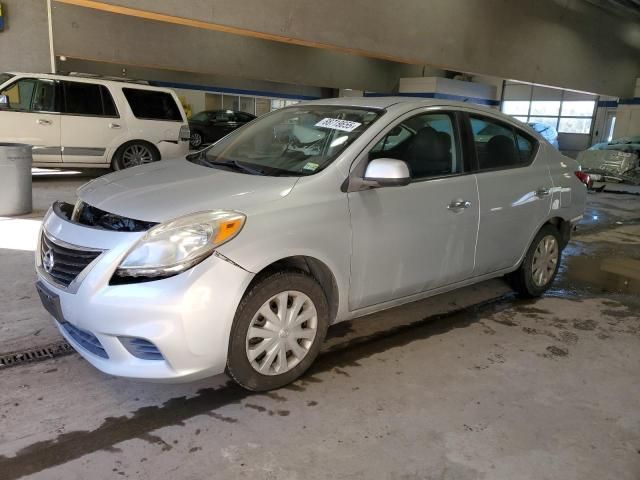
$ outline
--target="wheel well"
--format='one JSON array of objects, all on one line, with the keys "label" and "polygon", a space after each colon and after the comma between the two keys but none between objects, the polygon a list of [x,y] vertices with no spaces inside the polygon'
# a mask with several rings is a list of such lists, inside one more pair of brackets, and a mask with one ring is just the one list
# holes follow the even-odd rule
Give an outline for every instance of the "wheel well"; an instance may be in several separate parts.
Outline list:
[{"label": "wheel well", "polygon": [[564,248],[568,243],[570,239],[571,229],[571,222],[563,219],[559,217],[554,217],[550,219],[544,224],[550,224],[557,228],[560,234],[561,240],[561,248]]},{"label": "wheel well", "polygon": [[337,283],[333,274],[326,264],[321,261],[309,256],[291,256],[276,261],[268,265],[258,272],[248,287],[247,292],[256,283],[265,277],[277,271],[292,270],[301,270],[312,276],[320,285],[324,292],[329,306],[330,322],[331,324],[336,317],[339,303],[339,296]]},{"label": "wheel well", "polygon": [[156,146],[152,143],[146,140],[136,139],[132,139],[134,140],[129,140],[125,142],[116,148],[113,153],[111,158],[111,162],[112,166],[116,156],[121,150],[128,145],[135,143],[142,143],[150,147],[156,154],[158,159],[161,160],[161,156],[160,152]]}]

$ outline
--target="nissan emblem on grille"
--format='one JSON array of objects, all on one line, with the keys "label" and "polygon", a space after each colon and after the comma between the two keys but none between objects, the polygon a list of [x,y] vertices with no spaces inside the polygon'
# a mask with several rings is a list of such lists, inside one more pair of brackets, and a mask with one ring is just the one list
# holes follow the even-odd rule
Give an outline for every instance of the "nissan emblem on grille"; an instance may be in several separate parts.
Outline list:
[{"label": "nissan emblem on grille", "polygon": [[54,256],[52,250],[48,249],[43,255],[42,261],[43,267],[44,268],[46,272],[51,273],[55,264]]}]

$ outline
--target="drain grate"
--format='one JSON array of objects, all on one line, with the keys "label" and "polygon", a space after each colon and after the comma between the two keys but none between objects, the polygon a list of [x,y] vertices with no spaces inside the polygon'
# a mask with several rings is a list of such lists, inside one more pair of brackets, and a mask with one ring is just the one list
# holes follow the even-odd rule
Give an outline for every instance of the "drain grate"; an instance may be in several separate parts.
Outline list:
[{"label": "drain grate", "polygon": [[73,353],[74,351],[71,345],[66,342],[59,342],[43,347],[4,354],[0,354],[0,369],[30,363],[47,360],[53,358]]}]

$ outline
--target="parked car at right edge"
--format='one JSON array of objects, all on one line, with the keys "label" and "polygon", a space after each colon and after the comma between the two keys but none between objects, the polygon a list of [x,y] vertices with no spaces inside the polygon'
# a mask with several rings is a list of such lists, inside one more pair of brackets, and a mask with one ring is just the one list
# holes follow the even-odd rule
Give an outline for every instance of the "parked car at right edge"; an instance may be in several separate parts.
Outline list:
[{"label": "parked car at right edge", "polygon": [[189,130],[185,113],[175,93],[169,89],[151,86],[144,82],[79,74],[61,75],[22,73],[0,74],[0,142],[29,144],[33,146],[33,165],[39,167],[109,168],[117,170],[184,155],[188,152]]},{"label": "parked car at right edge", "polygon": [[229,134],[215,144],[177,161],[160,162],[100,177],[80,188],[76,204],[55,203],[44,218],[36,254],[37,287],[43,303],[64,337],[94,366],[113,375],[159,381],[187,381],[225,372],[250,391],[276,389],[300,377],[318,355],[329,325],[504,275],[522,296],[540,296],[552,285],[572,231],[583,214],[587,188],[575,177],[579,167],[526,125],[494,110],[450,101],[386,97],[319,100],[274,111]]}]

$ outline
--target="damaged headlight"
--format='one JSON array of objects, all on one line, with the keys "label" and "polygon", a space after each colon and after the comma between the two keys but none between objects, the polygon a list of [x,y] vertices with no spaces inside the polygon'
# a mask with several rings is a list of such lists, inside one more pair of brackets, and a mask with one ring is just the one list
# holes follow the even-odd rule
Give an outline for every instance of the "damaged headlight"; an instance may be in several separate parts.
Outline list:
[{"label": "damaged headlight", "polygon": [[158,278],[172,276],[188,269],[205,259],[219,246],[234,238],[243,227],[246,217],[241,213],[229,211],[212,211],[192,214],[158,225],[148,230],[142,238],[133,246],[119,266],[115,273],[116,277],[141,277]]}]

